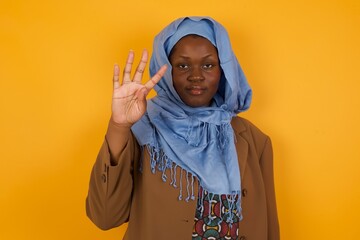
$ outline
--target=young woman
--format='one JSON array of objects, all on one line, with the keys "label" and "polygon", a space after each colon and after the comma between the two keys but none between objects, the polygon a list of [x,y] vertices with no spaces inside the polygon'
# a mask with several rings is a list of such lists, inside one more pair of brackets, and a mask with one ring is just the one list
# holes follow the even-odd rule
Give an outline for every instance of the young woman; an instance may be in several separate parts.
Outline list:
[{"label": "young woman", "polygon": [[[130,75],[133,63],[134,53],[130,51],[123,75],[122,84],[119,83],[119,68],[116,64],[114,68],[112,113],[105,139],[93,168],[86,205],[87,215],[100,229],[109,229],[127,222],[129,223],[124,239],[136,240],[189,239],[237,239],[272,240],[279,239],[279,230],[275,198],[271,141],[268,137],[247,120],[236,115],[249,108],[251,100],[251,90],[232,50],[226,30],[217,21],[207,17],[187,17],[174,21],[156,36],[150,66],[151,79],[145,84],[140,83],[148,59],[147,52],[143,53],[132,80]],[[146,96],[153,87],[158,95],[146,102]]]}]

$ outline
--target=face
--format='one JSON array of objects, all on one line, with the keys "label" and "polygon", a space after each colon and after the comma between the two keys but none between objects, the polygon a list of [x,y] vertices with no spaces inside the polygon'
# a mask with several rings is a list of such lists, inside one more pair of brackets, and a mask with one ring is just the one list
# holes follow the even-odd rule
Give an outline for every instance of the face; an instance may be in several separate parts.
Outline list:
[{"label": "face", "polygon": [[169,58],[172,68],[172,75],[174,87],[183,102],[189,106],[194,107],[200,107],[209,106],[213,98],[217,91],[221,75],[221,69],[218,57],[217,50],[210,41],[202,37],[195,35],[188,35],[179,40],[173,48]]}]

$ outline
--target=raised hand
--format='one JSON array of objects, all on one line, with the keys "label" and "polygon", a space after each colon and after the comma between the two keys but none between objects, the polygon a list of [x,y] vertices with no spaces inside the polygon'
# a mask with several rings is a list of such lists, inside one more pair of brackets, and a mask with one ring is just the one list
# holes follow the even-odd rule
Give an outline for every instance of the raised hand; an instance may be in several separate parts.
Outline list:
[{"label": "raised hand", "polygon": [[130,127],[142,117],[146,110],[146,97],[149,92],[160,80],[165,73],[167,68],[167,65],[162,66],[158,72],[148,81],[144,85],[141,82],[148,59],[148,54],[145,49],[142,54],[141,59],[136,69],[133,79],[131,79],[131,71],[134,59],[134,52],[130,50],[127,60],[125,68],[124,68],[122,84],[120,86],[119,77],[120,68],[116,63],[114,66],[113,87],[112,110],[112,120],[116,123],[121,125]]}]

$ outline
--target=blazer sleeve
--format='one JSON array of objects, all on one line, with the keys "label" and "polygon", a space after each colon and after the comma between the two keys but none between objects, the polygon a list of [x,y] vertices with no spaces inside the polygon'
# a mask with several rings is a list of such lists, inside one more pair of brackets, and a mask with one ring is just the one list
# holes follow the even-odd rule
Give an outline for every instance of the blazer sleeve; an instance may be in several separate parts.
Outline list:
[{"label": "blazer sleeve", "polygon": [[275,193],[274,181],[273,166],[273,154],[272,145],[271,141],[269,137],[267,137],[264,147],[264,149],[261,155],[260,161],[260,165],[262,173],[265,189],[267,205],[268,239],[269,240],[276,240],[280,239],[279,226],[277,211]]},{"label": "blazer sleeve", "polygon": [[132,134],[130,128],[120,127],[110,121],[107,133],[104,141],[101,147],[91,173],[88,194],[86,200],[86,212],[91,221],[102,230],[107,230],[118,226],[128,221],[130,210],[133,185],[133,178],[134,160],[139,158],[140,154],[140,149],[135,138]]}]

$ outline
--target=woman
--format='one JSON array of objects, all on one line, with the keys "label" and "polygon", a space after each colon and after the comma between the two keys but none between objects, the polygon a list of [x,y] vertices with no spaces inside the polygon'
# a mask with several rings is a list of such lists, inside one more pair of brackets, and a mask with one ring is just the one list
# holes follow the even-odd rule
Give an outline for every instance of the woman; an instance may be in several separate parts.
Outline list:
[{"label": "woman", "polygon": [[[248,121],[236,115],[249,108],[251,100],[251,90],[232,50],[226,30],[213,19],[206,17],[190,17],[179,19],[170,24],[155,38],[153,53],[150,63],[150,73],[152,77],[145,85],[140,84],[147,60],[147,52],[144,51],[133,78],[130,77],[134,57],[134,53],[130,51],[124,71],[122,84],[119,83],[119,66],[114,66],[114,87],[112,107],[112,114],[104,142],[92,171],[86,209],[89,217],[100,229],[109,229],[130,222],[124,239],[180,239],[240,239],[279,239],[279,232],[274,189],[271,140]],[[157,96],[148,101],[144,98],[153,87],[157,92]]]}]

